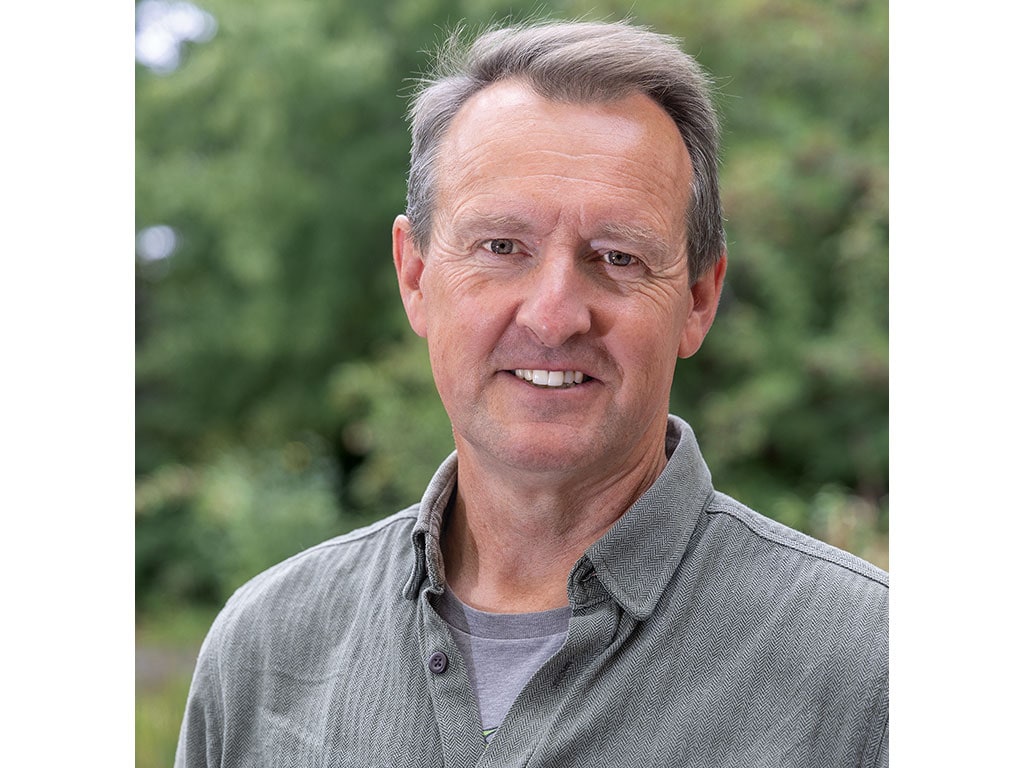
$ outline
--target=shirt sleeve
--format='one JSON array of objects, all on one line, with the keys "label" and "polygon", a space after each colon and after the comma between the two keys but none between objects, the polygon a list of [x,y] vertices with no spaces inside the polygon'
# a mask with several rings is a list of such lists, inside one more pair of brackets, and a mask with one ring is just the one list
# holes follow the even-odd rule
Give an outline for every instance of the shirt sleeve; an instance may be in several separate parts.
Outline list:
[{"label": "shirt sleeve", "polygon": [[201,649],[189,693],[177,747],[174,768],[221,768],[223,754],[224,700],[219,671],[214,630],[210,631]]},{"label": "shirt sleeve", "polygon": [[861,765],[865,768],[888,768],[889,762],[888,754],[889,740],[889,706],[888,673],[888,654],[886,645],[886,653],[883,660],[884,668],[880,671],[877,701],[870,731],[869,750],[862,759]]},{"label": "shirt sleeve", "polygon": [[873,764],[874,768],[889,768],[889,725],[887,720],[883,731],[876,758]]}]

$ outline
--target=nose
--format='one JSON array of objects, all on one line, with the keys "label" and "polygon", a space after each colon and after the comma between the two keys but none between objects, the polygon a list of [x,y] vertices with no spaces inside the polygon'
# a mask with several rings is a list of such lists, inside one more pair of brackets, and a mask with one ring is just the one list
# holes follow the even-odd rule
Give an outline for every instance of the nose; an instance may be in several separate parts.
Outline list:
[{"label": "nose", "polygon": [[544,347],[554,348],[563,344],[574,336],[587,334],[591,327],[591,310],[589,306],[586,281],[575,259],[566,254],[565,258],[543,257],[527,276],[525,294],[517,312],[516,321],[519,326],[529,330]]}]

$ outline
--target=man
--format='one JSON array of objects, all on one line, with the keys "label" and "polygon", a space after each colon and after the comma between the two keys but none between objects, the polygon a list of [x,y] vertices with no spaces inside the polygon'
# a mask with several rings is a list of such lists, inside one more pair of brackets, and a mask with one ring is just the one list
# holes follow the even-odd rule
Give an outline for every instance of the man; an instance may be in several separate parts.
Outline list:
[{"label": "man", "polygon": [[219,616],[201,652],[178,749],[178,766],[883,766],[888,764],[887,575],[861,560],[781,526],[714,491],[691,429],[667,411],[675,361],[696,353],[714,318],[727,266],[716,173],[717,126],[704,75],[670,39],[623,24],[565,23],[491,31],[451,61],[415,97],[408,211],[393,223],[393,252],[402,299],[412,328],[427,339],[435,381],[452,423],[456,451],[437,472],[419,505],[294,557],[241,587]]}]

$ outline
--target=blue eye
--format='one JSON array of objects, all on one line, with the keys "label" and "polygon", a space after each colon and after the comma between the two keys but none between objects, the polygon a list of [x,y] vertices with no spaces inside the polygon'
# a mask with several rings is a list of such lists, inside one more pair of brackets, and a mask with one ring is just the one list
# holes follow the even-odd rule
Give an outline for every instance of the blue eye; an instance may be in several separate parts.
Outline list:
[{"label": "blue eye", "polygon": [[614,266],[630,266],[634,261],[634,257],[625,253],[617,251],[609,251],[609,252],[602,254],[602,259],[607,263]]},{"label": "blue eye", "polygon": [[501,255],[510,254],[515,251],[515,242],[510,239],[494,239],[486,242],[488,249],[493,253]]}]

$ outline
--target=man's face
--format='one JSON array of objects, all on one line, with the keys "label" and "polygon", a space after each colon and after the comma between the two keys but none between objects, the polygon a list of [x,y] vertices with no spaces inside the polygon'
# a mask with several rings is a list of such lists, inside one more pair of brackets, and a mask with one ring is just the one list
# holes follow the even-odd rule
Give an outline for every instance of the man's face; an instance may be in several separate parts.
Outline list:
[{"label": "man's face", "polygon": [[611,103],[579,105],[548,101],[517,81],[502,81],[475,95],[458,113],[443,144],[437,174],[437,201],[429,250],[421,255],[412,243],[406,218],[396,219],[394,251],[404,300],[413,329],[427,339],[435,382],[452,422],[460,458],[482,462],[493,470],[507,469],[605,478],[664,454],[664,429],[675,359],[695,353],[712,320],[725,263],[691,288],[687,269],[685,217],[692,171],[686,147],[671,118],[649,98],[639,93]]}]

